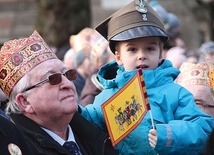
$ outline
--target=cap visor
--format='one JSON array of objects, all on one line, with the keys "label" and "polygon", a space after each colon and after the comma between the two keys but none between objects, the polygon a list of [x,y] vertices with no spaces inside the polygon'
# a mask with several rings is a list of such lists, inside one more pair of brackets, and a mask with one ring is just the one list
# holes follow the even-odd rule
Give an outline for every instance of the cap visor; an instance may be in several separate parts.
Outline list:
[{"label": "cap visor", "polygon": [[164,37],[167,41],[169,37],[161,30],[159,28],[152,26],[140,26],[142,27],[137,27],[130,29],[129,29],[118,34],[111,38],[110,40],[115,41],[121,41],[133,39],[144,37]]}]

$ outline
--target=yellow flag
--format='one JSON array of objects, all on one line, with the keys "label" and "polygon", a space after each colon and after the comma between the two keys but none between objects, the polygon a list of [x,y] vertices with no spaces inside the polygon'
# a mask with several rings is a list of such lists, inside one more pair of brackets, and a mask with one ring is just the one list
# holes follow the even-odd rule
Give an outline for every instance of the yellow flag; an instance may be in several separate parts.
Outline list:
[{"label": "yellow flag", "polygon": [[114,146],[118,143],[137,127],[138,125],[142,120],[148,110],[150,110],[150,107],[148,102],[148,98],[144,81],[142,74],[142,70],[140,69],[132,79],[115,94],[103,104],[102,103],[102,108],[107,127],[110,137],[113,146]]}]

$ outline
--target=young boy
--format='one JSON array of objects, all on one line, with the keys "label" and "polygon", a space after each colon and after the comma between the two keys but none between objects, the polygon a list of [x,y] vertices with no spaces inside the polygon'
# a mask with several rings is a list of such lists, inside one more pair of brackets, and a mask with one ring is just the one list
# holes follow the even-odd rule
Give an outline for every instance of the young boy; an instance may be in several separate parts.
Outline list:
[{"label": "young boy", "polygon": [[[155,124],[155,129],[152,128],[152,124],[150,116],[148,112],[138,126],[120,142],[114,147],[119,150],[121,155],[155,155],[159,154],[164,155],[168,154],[185,155],[195,155],[200,153],[203,149],[207,138],[210,133],[213,126],[213,119],[204,113],[195,105],[194,98],[186,89],[174,83],[175,79],[179,73],[178,69],[172,67],[171,61],[161,60],[161,54],[164,42],[169,38],[165,33],[163,24],[160,18],[148,4],[141,0],[132,2],[112,15],[99,25],[96,30],[108,40],[111,50],[115,55],[116,61],[111,62],[101,68],[98,74],[100,82],[104,85],[104,89],[95,99],[94,103],[85,107],[81,107],[82,115],[90,121],[96,124],[106,131],[106,126],[101,106],[105,102],[126,84],[136,73],[138,69],[142,69],[152,113]],[[112,75],[113,71],[116,74]]]}]

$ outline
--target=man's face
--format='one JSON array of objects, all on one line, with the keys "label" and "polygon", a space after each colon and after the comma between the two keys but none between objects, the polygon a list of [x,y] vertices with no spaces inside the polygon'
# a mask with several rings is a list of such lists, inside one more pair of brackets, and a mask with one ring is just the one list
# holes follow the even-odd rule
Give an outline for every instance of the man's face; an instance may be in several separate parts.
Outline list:
[{"label": "man's face", "polygon": [[189,85],[191,86],[186,86],[184,87],[188,90],[194,95],[195,101],[199,108],[200,108],[205,112],[210,115],[214,116],[214,99],[211,92],[210,88],[208,86],[200,85]]},{"label": "man's face", "polygon": [[[29,111],[31,112],[25,112],[25,114],[28,113],[27,115],[34,119],[34,120],[42,126],[46,127],[47,126],[51,126],[53,122],[57,124],[57,121],[62,121],[69,122],[69,119],[70,121],[72,116],[77,110],[77,98],[76,89],[73,83],[74,82],[69,81],[66,77],[62,75],[62,82],[56,85],[52,85],[48,82],[47,82],[36,87],[30,90],[26,93],[27,95],[26,99],[30,105],[31,110]],[[61,61],[57,59],[52,59],[54,60],[49,60],[42,63],[36,67],[29,73],[31,86],[45,79],[49,76],[55,73],[63,73],[67,70],[66,69]]]}]

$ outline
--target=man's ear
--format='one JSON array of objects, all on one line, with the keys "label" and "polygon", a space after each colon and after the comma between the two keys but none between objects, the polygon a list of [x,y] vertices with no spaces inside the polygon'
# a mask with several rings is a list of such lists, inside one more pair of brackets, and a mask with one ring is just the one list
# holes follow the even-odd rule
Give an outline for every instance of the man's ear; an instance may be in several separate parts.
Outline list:
[{"label": "man's ear", "polygon": [[27,113],[34,113],[34,111],[31,105],[27,100],[27,98],[25,94],[24,93],[20,93],[16,96],[16,100],[20,107]]},{"label": "man's ear", "polygon": [[119,65],[123,65],[119,52],[115,51],[115,59],[118,64]]}]

